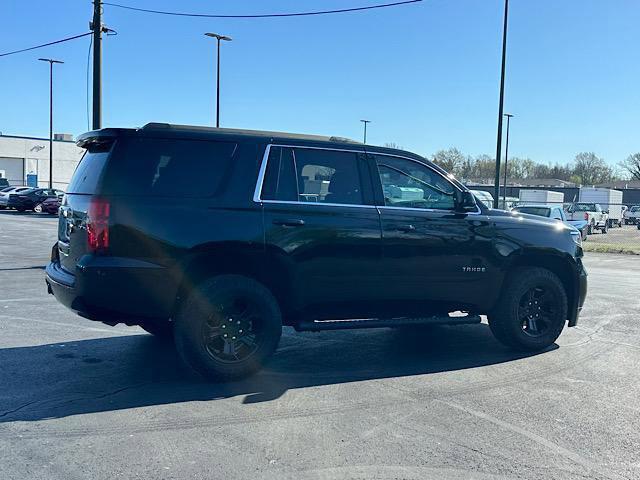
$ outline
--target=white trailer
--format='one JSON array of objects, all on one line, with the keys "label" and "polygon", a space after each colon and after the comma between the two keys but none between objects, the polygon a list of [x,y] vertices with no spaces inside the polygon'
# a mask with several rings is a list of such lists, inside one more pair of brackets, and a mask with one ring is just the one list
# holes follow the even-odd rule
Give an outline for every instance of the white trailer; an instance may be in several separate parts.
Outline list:
[{"label": "white trailer", "polygon": [[616,225],[621,227],[623,222],[622,205],[623,192],[621,191],[606,188],[592,187],[581,187],[579,193],[579,201],[582,202],[596,203],[600,205],[604,211],[608,211],[609,227]]},{"label": "white trailer", "polygon": [[564,193],[546,190],[528,189],[521,189],[519,192],[519,204],[531,204],[557,206],[562,206],[564,199]]}]

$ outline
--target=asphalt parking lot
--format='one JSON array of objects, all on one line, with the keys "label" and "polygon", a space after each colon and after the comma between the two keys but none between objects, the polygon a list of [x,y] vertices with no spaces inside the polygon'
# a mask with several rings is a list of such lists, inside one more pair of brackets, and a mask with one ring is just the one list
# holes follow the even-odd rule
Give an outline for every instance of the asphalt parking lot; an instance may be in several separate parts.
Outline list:
[{"label": "asphalt parking lot", "polygon": [[207,384],[179,369],[174,351],[136,327],[109,327],[74,316],[46,293],[42,272],[56,235],[57,218],[0,211],[0,479],[218,478],[223,479],[542,479],[640,479],[640,325],[640,256],[587,253],[585,260],[590,276],[589,293],[579,327],[565,330],[554,348],[536,355],[517,355],[496,343],[485,324],[433,330],[372,330],[297,334],[287,329],[278,351],[265,370],[248,380],[229,384]]}]

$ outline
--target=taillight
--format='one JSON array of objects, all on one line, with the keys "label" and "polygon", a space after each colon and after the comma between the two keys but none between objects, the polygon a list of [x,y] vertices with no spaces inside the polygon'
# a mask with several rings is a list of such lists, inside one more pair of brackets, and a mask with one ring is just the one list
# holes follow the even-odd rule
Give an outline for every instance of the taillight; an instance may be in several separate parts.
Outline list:
[{"label": "taillight", "polygon": [[88,210],[86,223],[87,229],[87,237],[89,250],[93,252],[102,252],[109,248],[109,226],[110,204],[107,200],[95,196],[90,202]]},{"label": "taillight", "polygon": [[584,215],[584,220],[588,221],[589,220],[589,216],[588,213],[585,212]]}]

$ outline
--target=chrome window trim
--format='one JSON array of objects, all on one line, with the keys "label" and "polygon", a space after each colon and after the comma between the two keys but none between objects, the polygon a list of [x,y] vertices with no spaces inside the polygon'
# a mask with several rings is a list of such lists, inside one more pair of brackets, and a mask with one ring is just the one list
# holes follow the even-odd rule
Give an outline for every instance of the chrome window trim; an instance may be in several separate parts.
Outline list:
[{"label": "chrome window trim", "polygon": [[408,211],[417,211],[434,213],[438,213],[456,215],[481,215],[482,213],[479,209],[475,212],[460,212],[453,210],[435,209],[404,207],[384,206],[378,206],[379,209],[386,209]]},{"label": "chrome window trim", "polygon": [[[477,212],[457,212],[453,210],[423,209],[419,208],[399,207],[395,207],[380,205],[346,204],[314,202],[285,201],[279,200],[264,200],[260,199],[270,151],[272,147],[293,148],[334,151],[356,153],[362,153],[374,155],[381,155],[404,159],[417,163],[427,168],[443,178],[446,178],[442,174],[425,163],[409,157],[405,156],[386,153],[372,152],[367,152],[364,148],[360,150],[354,149],[347,149],[298,145],[278,144],[267,144],[261,163],[254,191],[253,200],[256,203],[281,204],[313,206],[329,206],[377,209],[384,208],[411,211],[421,211],[458,214],[478,215],[482,214],[480,209],[476,204]],[[449,182],[454,188],[461,192],[465,192],[453,183]]]}]

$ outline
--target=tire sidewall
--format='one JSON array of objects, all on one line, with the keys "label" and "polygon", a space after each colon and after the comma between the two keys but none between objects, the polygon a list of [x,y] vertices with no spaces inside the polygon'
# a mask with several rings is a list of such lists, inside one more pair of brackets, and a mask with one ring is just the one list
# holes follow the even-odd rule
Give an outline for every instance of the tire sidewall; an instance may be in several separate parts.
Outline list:
[{"label": "tire sidewall", "polygon": [[[568,306],[567,296],[562,284],[556,275],[543,268],[522,268],[513,276],[496,312],[490,318],[490,326],[500,341],[518,349],[534,351],[546,348],[553,344],[563,330],[567,316]],[[525,293],[536,286],[548,289],[552,292],[559,306],[559,311],[555,314],[550,327],[545,333],[539,336],[530,336],[524,332],[518,318],[519,303]]]},{"label": "tire sidewall", "polygon": [[[258,370],[277,347],[282,333],[282,321],[279,307],[275,299],[268,289],[258,282],[250,278],[238,275],[220,275],[205,281],[194,289],[181,307],[175,319],[174,333],[176,346],[179,354],[188,365],[206,378],[214,381],[240,378]],[[230,295],[240,294],[254,303],[263,313],[261,328],[261,341],[256,351],[247,358],[239,362],[229,363],[219,362],[208,353],[203,341],[202,330],[207,317],[206,312],[210,312],[212,307],[217,301]]]}]

